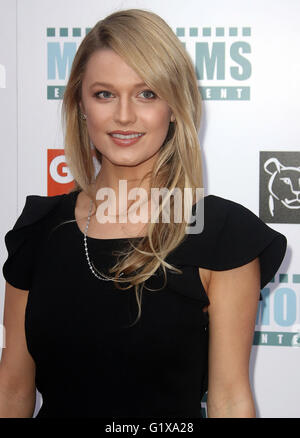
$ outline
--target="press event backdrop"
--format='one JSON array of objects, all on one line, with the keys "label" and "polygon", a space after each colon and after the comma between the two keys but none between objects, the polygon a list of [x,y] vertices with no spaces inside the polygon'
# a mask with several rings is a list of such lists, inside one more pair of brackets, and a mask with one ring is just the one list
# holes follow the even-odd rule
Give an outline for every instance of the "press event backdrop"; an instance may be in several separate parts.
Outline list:
[{"label": "press event backdrop", "polygon": [[[203,99],[203,120],[199,136],[204,160],[205,194],[214,194],[243,204],[276,230],[285,234],[288,240],[287,254],[276,276],[262,291],[264,301],[259,303],[250,366],[250,377],[258,417],[300,417],[300,231],[300,123],[300,56],[300,0],[226,0],[188,0],[101,1],[97,0],[0,0],[0,54],[1,194],[1,266],[7,256],[3,236],[12,227],[23,208],[27,194],[53,195],[67,192],[72,185],[72,177],[65,163],[60,117],[61,100],[74,55],[82,39],[95,23],[115,10],[135,7],[148,9],[162,16],[180,39],[193,59]],[[5,281],[1,278],[1,316],[3,311]],[[43,401],[39,395],[35,415]],[[203,412],[206,416],[205,396],[202,402]],[[237,331],[233,336],[242,337]]]}]

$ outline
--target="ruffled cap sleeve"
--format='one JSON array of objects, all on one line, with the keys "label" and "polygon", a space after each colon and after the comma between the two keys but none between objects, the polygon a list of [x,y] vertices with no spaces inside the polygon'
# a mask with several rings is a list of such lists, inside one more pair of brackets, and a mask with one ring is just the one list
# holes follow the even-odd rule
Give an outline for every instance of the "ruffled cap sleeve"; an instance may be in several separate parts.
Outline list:
[{"label": "ruffled cap sleeve", "polygon": [[226,217],[223,228],[220,233],[215,254],[215,264],[214,268],[217,270],[226,270],[238,267],[248,263],[258,257],[259,257],[261,273],[261,290],[271,281],[278,270],[282,262],[286,252],[287,244],[287,240],[285,236],[267,225],[257,216],[250,210],[242,205],[227,199],[228,208]]},{"label": "ruffled cap sleeve", "polygon": [[262,290],[272,279],[278,270],[286,253],[287,241],[285,236],[267,225],[249,209],[238,203],[215,195],[205,196],[204,213],[204,226],[201,233],[187,235],[184,242],[168,256],[168,261],[178,267],[185,266],[193,266],[205,268],[214,271],[219,271],[233,269],[248,263],[259,256],[261,275],[260,286]]},{"label": "ruffled cap sleeve", "polygon": [[54,208],[61,200],[61,195],[51,197],[34,195],[27,195],[25,204],[21,213],[12,229],[7,232],[4,239],[8,254],[7,258],[3,266],[2,271],[5,280],[13,286],[20,289],[27,290],[31,288],[35,257],[38,251],[39,235],[43,219],[47,217]]}]

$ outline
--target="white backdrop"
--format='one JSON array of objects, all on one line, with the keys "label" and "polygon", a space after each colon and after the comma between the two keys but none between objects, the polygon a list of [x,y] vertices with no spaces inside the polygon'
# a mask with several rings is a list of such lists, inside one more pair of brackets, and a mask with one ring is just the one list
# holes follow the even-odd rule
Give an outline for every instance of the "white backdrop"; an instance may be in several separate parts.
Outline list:
[{"label": "white backdrop", "polygon": [[[258,417],[300,417],[300,341],[298,337],[300,330],[300,197],[294,208],[279,206],[281,200],[300,189],[300,123],[300,62],[298,54],[300,42],[300,1],[261,0],[212,0],[208,1],[158,0],[120,1],[100,2],[96,0],[0,0],[0,66],[1,198],[3,207],[1,218],[1,265],[7,256],[3,236],[11,227],[22,210],[27,194],[51,195],[68,192],[73,179],[64,164],[63,143],[60,119],[61,93],[68,77],[72,58],[87,29],[92,27],[99,20],[115,10],[135,7],[148,9],[162,16],[186,46],[195,64],[203,97],[203,119],[199,136],[203,155],[205,194],[214,194],[243,204],[259,216],[273,228],[286,235],[288,242],[287,254],[275,278],[262,292],[265,304],[260,303],[250,365],[250,376]],[[273,170],[280,165],[286,173],[273,190],[269,183],[271,176],[264,167],[268,158],[273,162]],[[4,281],[1,277],[0,309],[3,313]],[[53,172],[48,169],[55,155],[60,163]],[[269,199],[275,200],[275,215],[270,216]]]}]

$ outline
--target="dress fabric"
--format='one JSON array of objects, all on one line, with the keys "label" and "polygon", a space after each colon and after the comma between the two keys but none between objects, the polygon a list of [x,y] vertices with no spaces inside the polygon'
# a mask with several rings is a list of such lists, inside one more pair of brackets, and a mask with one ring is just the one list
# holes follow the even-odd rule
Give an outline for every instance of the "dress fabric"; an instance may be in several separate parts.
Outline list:
[{"label": "dress fabric", "polygon": [[[204,196],[204,230],[198,234],[187,234],[183,242],[167,256],[166,260],[183,271],[182,275],[167,270],[167,283],[164,288],[164,274],[160,271],[146,281],[142,297],[142,312],[140,320],[133,326],[138,310],[134,289],[120,290],[111,282],[97,279],[90,270],[85,255],[83,235],[76,221],[60,225],[64,221],[75,219],[75,207],[79,190],[51,197],[34,195],[27,196],[25,205],[13,228],[4,235],[8,256],[3,266],[4,279],[14,287],[29,291],[25,317],[25,330],[27,347],[36,364],[36,386],[44,401],[36,418],[113,417],[187,417],[201,418],[201,400],[208,387],[208,358],[209,316],[203,309],[209,302],[199,275],[198,267],[219,271],[233,269],[259,257],[261,269],[261,289],[274,277],[285,255],[287,243],[286,237],[268,226],[247,208],[233,201],[213,195]],[[137,243],[140,238],[100,239],[87,237],[90,258],[96,268],[105,273],[117,260],[118,250],[124,250],[130,242]]]}]

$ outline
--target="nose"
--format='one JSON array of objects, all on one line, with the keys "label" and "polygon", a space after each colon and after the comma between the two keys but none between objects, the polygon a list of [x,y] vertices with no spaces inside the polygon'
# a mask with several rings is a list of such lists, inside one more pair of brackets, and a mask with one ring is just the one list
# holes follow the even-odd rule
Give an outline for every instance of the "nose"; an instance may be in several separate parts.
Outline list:
[{"label": "nose", "polygon": [[136,112],[134,107],[134,103],[130,101],[130,98],[125,96],[121,96],[123,97],[120,97],[116,105],[114,116],[115,122],[118,123],[125,125],[130,123],[134,123],[136,120]]}]

